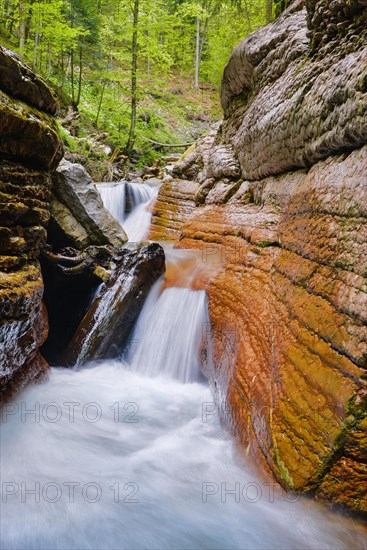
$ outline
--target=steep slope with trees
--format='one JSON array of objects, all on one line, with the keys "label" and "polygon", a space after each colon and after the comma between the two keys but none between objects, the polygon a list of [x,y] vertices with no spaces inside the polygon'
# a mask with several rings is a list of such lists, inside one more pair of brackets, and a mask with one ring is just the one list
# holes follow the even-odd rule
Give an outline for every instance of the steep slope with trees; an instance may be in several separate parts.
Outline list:
[{"label": "steep slope with trees", "polygon": [[154,149],[167,150],[151,142],[178,144],[198,138],[220,114],[217,104],[217,90],[223,68],[234,45],[243,37],[265,23],[272,13],[272,3],[267,0],[202,0],[168,1],[136,0],[134,4],[123,0],[42,0],[38,1],[0,0],[0,29],[3,39],[59,90],[60,97],[82,116],[68,127],[72,135],[64,134],[65,147],[77,150],[80,145],[73,137],[85,138],[88,133],[107,132],[110,145],[129,155],[132,160],[137,156],[143,156],[142,163],[148,163],[155,159]]}]

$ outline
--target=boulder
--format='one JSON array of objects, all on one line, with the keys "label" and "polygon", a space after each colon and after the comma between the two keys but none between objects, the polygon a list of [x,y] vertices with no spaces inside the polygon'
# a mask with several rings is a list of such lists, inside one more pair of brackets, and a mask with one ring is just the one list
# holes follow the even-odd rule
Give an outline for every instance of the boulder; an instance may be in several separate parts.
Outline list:
[{"label": "boulder", "polygon": [[51,194],[50,211],[51,216],[48,231],[49,241],[58,249],[68,246],[74,246],[79,249],[82,249],[88,246],[90,242],[90,238],[87,231],[72,213],[70,209],[62,202],[57,199],[54,193]]},{"label": "boulder", "polygon": [[[312,45],[307,35],[307,13],[303,2],[295,2],[277,19],[261,32],[250,35],[234,51],[224,71],[221,86],[221,98],[224,111],[223,141],[231,144],[241,167],[242,175],[245,179],[256,180],[298,168],[308,167],[329,156],[362,146],[367,141],[367,110],[365,72],[367,57],[366,31],[355,29],[354,15],[361,15],[361,5],[357,11],[349,11],[351,3],[344,0],[340,3],[349,10],[338,12],[338,19],[346,23],[348,32],[327,37],[328,47],[317,55],[312,55]],[[317,2],[324,17],[328,17],[328,9],[324,14],[323,9],[328,2]],[[358,40],[349,40],[348,34],[357,34]]]},{"label": "boulder", "polygon": [[115,357],[120,355],[138,317],[150,289],[155,281],[165,272],[165,258],[163,248],[156,243],[145,244],[141,243],[132,245],[125,249],[123,257],[110,279],[98,293],[76,331],[61,360],[62,364],[68,366],[81,365],[88,361],[97,359]]},{"label": "boulder", "polygon": [[[242,179],[256,181],[270,175],[277,175],[299,168],[308,168],[324,158],[363,146],[367,140],[367,91],[365,70],[367,59],[367,8],[363,2],[340,0],[330,3],[325,0],[308,0],[305,9],[305,0],[295,0],[286,11],[270,25],[250,35],[235,48],[224,71],[221,84],[221,101],[225,117],[220,128],[199,143],[175,166],[174,173],[184,179],[195,179],[201,183],[213,177],[220,181],[231,166],[235,173],[238,165]],[[327,29],[335,27],[339,30],[336,34]]]},{"label": "boulder", "polygon": [[82,165],[63,160],[60,164],[53,179],[53,198],[51,202],[52,222],[55,228],[55,239],[59,241],[64,233],[64,245],[71,245],[79,248],[90,245],[111,245],[117,247],[122,247],[128,239],[123,229],[117,220],[105,209],[100,195],[91,177]]}]

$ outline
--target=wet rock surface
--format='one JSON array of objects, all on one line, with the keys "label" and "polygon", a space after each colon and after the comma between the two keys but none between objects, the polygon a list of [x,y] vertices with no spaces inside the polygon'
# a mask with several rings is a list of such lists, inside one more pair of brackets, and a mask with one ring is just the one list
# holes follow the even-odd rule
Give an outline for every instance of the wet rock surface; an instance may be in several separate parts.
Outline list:
[{"label": "wet rock surface", "polygon": [[[207,285],[212,332],[214,368],[211,375],[220,396],[229,403],[232,430],[284,486],[315,495],[358,510],[367,511],[366,405],[367,383],[367,283],[367,157],[365,68],[366,64],[365,2],[295,1],[274,23],[252,34],[235,49],[224,73],[222,85],[223,124],[198,144],[177,164],[174,173],[181,178],[194,180],[200,185],[191,197],[198,207],[187,210],[188,196],[182,209],[169,188],[161,186],[156,208],[169,203],[172,216],[168,225],[181,227],[177,246],[201,249],[203,257],[220,265]],[[157,212],[153,217],[154,236],[166,236],[166,223]],[[176,179],[170,185],[176,189],[188,185]],[[330,26],[339,20],[338,33]],[[230,170],[239,164],[240,175]],[[211,154],[216,158],[214,174]]]},{"label": "wet rock surface", "polygon": [[162,184],[160,192],[153,208],[149,238],[153,240],[173,240],[179,237],[183,224],[188,215],[192,212],[195,206],[194,197],[199,185],[194,181],[172,180]]},{"label": "wet rock surface", "polygon": [[1,319],[0,332],[0,379],[1,401],[5,400],[16,391],[19,383],[20,387],[43,371],[45,367],[44,361],[38,353],[38,349],[46,339],[48,327],[47,313],[42,302],[43,286],[40,267],[37,262],[27,262],[22,268],[6,271],[0,271],[0,315]]},{"label": "wet rock surface", "polygon": [[90,360],[114,357],[118,356],[122,351],[134,326],[149,291],[154,282],[165,272],[165,258],[163,248],[156,243],[145,244],[141,243],[131,245],[124,250],[122,258],[108,282],[102,287],[88,309],[87,313],[81,321],[71,341],[61,359],[62,364],[68,366],[75,365],[79,366]]},{"label": "wet rock surface", "polygon": [[50,230],[52,240],[66,246],[70,245],[79,248],[91,245],[111,245],[119,248],[127,241],[127,237],[122,227],[104,207],[101,197],[91,177],[82,165],[63,160],[53,178],[53,194],[51,202],[51,213],[52,217]]},{"label": "wet rock surface", "polygon": [[42,348],[42,353],[51,364],[58,365],[62,354],[69,343],[92,301],[99,286],[104,282],[108,281],[113,271],[121,260],[126,251],[109,246],[90,246],[80,250],[74,249],[70,247],[54,252],[49,244],[43,248],[41,258],[42,274],[45,285],[44,300],[48,312],[49,324],[49,332],[47,340]]},{"label": "wet rock surface", "polygon": [[49,218],[49,207],[51,188],[51,169],[57,165],[62,155],[62,147],[52,115],[56,112],[57,106],[46,85],[11,52],[0,47],[0,121],[1,129],[0,152],[0,365],[1,402],[8,399],[12,394],[20,390],[28,381],[41,378],[47,369],[47,364],[38,351],[47,336],[48,326],[47,313],[42,301],[43,284],[38,257],[41,249],[46,240],[46,229]]}]

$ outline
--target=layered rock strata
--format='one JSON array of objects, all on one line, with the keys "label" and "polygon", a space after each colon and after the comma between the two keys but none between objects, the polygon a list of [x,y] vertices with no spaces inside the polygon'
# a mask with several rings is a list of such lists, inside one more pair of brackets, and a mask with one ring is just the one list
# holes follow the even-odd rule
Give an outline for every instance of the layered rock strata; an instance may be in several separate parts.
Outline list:
[{"label": "layered rock strata", "polygon": [[[294,490],[309,491],[340,504],[367,512],[367,443],[366,420],[367,396],[367,149],[366,26],[366,2],[295,1],[274,23],[250,35],[235,49],[223,74],[221,93],[225,119],[219,129],[197,144],[175,167],[176,177],[196,180],[198,186],[191,196],[198,206],[189,212],[175,201],[168,186],[162,186],[153,219],[153,236],[176,237],[176,225],[180,227],[179,246],[201,248],[204,262],[216,255],[221,267],[207,285],[212,329],[213,367],[210,376],[230,407],[233,431],[282,484]],[[161,223],[166,201],[175,217],[167,224]],[[170,184],[180,196],[180,179]]]},{"label": "layered rock strata", "polygon": [[51,172],[60,161],[63,151],[53,116],[57,110],[57,104],[45,83],[24,65],[14,53],[0,47],[0,126],[1,130],[0,149],[0,375],[1,400],[6,399],[11,393],[24,385],[28,380],[36,378],[46,370],[47,364],[38,351],[40,346],[47,337],[47,315],[42,302],[43,286],[40,267],[37,259],[42,245],[46,239],[46,228],[49,218],[49,207],[51,187]]}]

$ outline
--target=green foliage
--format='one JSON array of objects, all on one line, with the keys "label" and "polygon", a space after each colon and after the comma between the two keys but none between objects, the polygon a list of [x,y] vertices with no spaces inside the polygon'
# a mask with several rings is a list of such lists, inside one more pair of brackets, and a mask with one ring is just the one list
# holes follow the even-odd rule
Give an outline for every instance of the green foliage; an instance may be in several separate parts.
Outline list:
[{"label": "green foliage", "polygon": [[[146,139],[172,143],[193,138],[182,130],[189,120],[202,116],[199,105],[219,87],[222,71],[234,46],[248,34],[265,23],[265,0],[139,0],[139,22],[137,28],[137,85],[136,92],[137,114],[134,148],[149,160],[157,154]],[[22,54],[35,68],[71,99],[73,106],[79,110],[83,121],[90,120],[102,130],[107,132],[112,145],[121,149],[125,146],[131,118],[132,45],[133,31],[133,1],[126,0],[0,0],[0,31],[12,47]],[[187,90],[189,81],[194,86],[196,66],[202,91],[198,90],[190,98]],[[172,94],[169,86],[172,81],[177,82],[177,88],[186,88],[184,96]],[[63,139],[70,149],[76,146],[71,137],[64,134]]]},{"label": "green foliage", "polygon": [[290,5],[292,0],[274,0],[275,11],[275,15],[278,16]]},{"label": "green foliage", "polygon": [[66,148],[72,152],[76,152],[79,148],[78,144],[78,140],[72,136],[64,129],[62,125],[58,122],[58,128],[63,142]]}]

